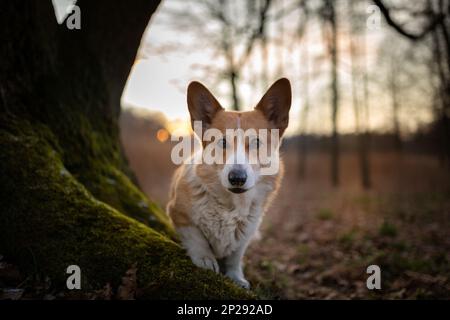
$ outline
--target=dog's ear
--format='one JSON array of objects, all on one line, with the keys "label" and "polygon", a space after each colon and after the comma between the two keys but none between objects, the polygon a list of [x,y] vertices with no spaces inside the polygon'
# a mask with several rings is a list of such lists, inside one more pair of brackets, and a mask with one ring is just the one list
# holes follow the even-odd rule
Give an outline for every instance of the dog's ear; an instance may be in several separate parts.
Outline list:
[{"label": "dog's ear", "polygon": [[220,104],[212,94],[205,86],[198,82],[194,81],[189,84],[187,91],[187,99],[188,107],[191,119],[191,125],[194,130],[194,121],[202,121],[202,126],[203,130],[208,129],[214,117],[218,111],[223,110]]},{"label": "dog's ear", "polygon": [[256,110],[260,110],[264,115],[269,122],[276,128],[280,130],[280,136],[283,134],[288,125],[289,119],[289,112],[291,104],[291,88],[289,80],[285,78],[283,78],[276,81],[267,91],[255,108]]}]

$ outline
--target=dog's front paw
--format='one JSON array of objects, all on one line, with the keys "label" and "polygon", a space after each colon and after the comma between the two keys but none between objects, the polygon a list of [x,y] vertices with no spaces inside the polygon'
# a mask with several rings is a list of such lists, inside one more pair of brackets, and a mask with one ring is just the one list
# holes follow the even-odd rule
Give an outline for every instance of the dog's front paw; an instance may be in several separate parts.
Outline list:
[{"label": "dog's front paw", "polygon": [[234,282],[238,285],[246,289],[250,289],[250,283],[242,276],[232,273],[227,273],[226,276],[228,277]]},{"label": "dog's front paw", "polygon": [[220,271],[218,263],[215,257],[209,256],[191,256],[191,259],[194,264],[199,267],[202,268],[211,270],[217,273]]}]

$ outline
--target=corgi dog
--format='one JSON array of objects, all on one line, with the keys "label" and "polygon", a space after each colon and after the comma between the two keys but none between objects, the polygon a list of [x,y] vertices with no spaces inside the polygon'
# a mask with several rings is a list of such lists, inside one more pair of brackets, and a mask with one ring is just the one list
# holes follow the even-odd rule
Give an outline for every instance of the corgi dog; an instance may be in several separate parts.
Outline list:
[{"label": "corgi dog", "polygon": [[[249,243],[258,231],[264,212],[277,190],[282,176],[282,165],[278,155],[278,149],[282,136],[288,125],[291,100],[291,88],[289,80],[284,78],[275,82],[267,91],[253,110],[244,112],[225,111],[207,88],[198,82],[190,82],[187,92],[187,102],[193,129],[195,122],[200,121],[204,133],[198,134],[202,145],[201,150],[191,156],[191,160],[201,160],[209,146],[217,147],[226,159],[221,163],[205,163],[205,161],[188,161],[179,167],[174,174],[167,211],[180,237],[183,246],[194,264],[200,267],[223,273],[237,284],[247,289],[251,286],[244,276],[242,259]],[[259,160],[249,162],[251,150],[256,150],[265,144],[275,146],[275,157],[270,158],[272,162],[276,162],[278,169],[276,173],[262,174],[264,166]],[[271,137],[262,139],[257,134],[244,139],[239,135],[229,135],[230,131],[245,132],[249,129],[259,133],[261,129],[277,132],[276,138]],[[222,134],[220,139],[207,139],[205,132],[211,129]]]}]

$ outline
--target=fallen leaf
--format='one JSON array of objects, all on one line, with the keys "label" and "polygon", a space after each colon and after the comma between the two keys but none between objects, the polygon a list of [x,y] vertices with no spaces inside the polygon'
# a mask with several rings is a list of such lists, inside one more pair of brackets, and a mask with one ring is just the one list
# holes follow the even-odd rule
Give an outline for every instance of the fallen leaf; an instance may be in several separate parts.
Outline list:
[{"label": "fallen leaf", "polygon": [[116,296],[117,299],[122,300],[134,300],[136,295],[137,284],[136,281],[137,279],[136,275],[137,271],[137,267],[136,263],[128,270],[127,270],[124,277],[122,277],[122,283],[119,287]]},{"label": "fallen leaf", "polygon": [[24,292],[24,290],[23,289],[9,288],[5,288],[0,291],[0,300],[19,300],[22,296]]}]

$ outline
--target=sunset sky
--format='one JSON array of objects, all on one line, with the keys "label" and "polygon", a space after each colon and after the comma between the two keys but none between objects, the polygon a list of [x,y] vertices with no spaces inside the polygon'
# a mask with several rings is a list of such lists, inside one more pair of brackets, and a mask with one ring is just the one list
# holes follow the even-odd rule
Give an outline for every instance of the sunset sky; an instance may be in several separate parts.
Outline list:
[{"label": "sunset sky", "polygon": [[[208,86],[225,108],[230,106],[228,83],[223,81],[217,87],[208,82],[209,77],[196,66],[200,65],[213,66],[221,63],[208,47],[194,49],[198,39],[188,30],[181,32],[168,23],[165,14],[175,3],[179,6],[181,2],[174,0],[167,0],[162,2],[157,12],[152,18],[144,35],[138,55],[122,97],[123,108],[138,107],[153,111],[160,111],[171,121],[175,120],[188,121],[188,114],[186,102],[186,88],[190,81],[197,80]],[[311,109],[308,122],[308,131],[316,133],[328,133],[330,129],[329,70],[321,29],[317,22],[313,22],[308,25],[308,46],[311,69],[316,73],[310,84]],[[293,101],[290,116],[290,126],[287,133],[292,134],[298,132],[300,115],[303,104],[302,93],[302,77],[303,67],[301,59],[302,49],[298,43],[290,43],[285,40],[281,45],[272,42],[269,47],[269,68],[272,72],[271,80],[276,81],[275,70],[282,61],[284,68],[283,76],[290,79],[293,91]],[[367,30],[367,61],[369,72],[373,74],[369,90],[371,94],[370,104],[370,128],[374,130],[390,130],[390,97],[386,96],[375,76],[379,61],[377,56],[384,37],[391,31],[382,23],[377,30]],[[355,127],[353,109],[351,103],[351,63],[348,51],[349,36],[343,20],[339,35],[340,47],[339,72],[341,92],[339,119],[339,130],[344,133],[353,132]],[[401,115],[405,131],[415,129],[419,123],[428,121],[431,117],[426,108],[420,109],[421,96],[405,101],[411,107],[417,103],[414,113],[408,108]],[[253,86],[248,80],[240,81],[239,92],[245,110],[251,109],[258,101],[266,90],[257,85]],[[298,17],[294,12],[284,19],[283,27],[289,35],[290,26],[297,26]],[[252,57],[251,68],[261,68],[261,60],[256,52]],[[276,35],[281,25],[273,23],[269,26],[269,34]]]}]

